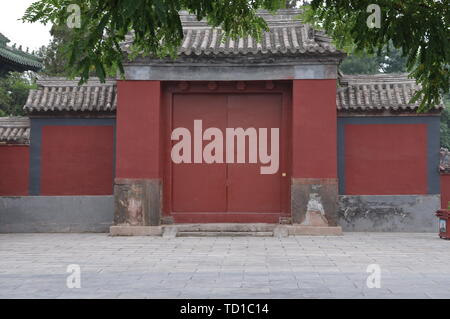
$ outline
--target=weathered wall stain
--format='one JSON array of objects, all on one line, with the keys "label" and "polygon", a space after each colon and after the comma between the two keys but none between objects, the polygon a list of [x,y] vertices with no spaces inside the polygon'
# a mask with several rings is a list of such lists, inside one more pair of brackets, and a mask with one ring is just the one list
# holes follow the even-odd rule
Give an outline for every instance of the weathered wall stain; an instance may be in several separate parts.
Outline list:
[{"label": "weathered wall stain", "polygon": [[339,224],[347,231],[408,231],[431,232],[436,231],[436,219],[434,215],[435,211],[440,207],[440,195],[400,195],[387,196],[365,195],[363,196],[339,196],[339,205],[338,214]]},{"label": "weathered wall stain", "polygon": [[147,226],[158,226],[161,222],[161,189],[159,180],[118,179],[117,179],[114,187],[115,195],[115,204],[114,225]]}]

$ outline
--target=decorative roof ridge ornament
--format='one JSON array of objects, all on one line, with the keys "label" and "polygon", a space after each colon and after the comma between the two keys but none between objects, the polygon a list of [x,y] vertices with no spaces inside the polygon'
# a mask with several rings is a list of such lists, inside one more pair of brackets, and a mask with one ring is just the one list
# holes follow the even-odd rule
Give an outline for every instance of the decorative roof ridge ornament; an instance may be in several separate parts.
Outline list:
[{"label": "decorative roof ridge ornament", "polygon": [[1,33],[0,34],[0,46],[4,47],[11,41],[8,38]]},{"label": "decorative roof ridge ornament", "polygon": [[22,44],[18,48],[15,42],[12,46],[7,45],[10,41],[7,37],[0,33],[0,61],[2,62],[0,65],[0,74],[4,74],[8,72],[13,71],[23,72],[28,70],[35,71],[39,71],[43,66],[41,58],[33,54],[29,53],[29,48],[27,48],[27,52],[23,51]]}]

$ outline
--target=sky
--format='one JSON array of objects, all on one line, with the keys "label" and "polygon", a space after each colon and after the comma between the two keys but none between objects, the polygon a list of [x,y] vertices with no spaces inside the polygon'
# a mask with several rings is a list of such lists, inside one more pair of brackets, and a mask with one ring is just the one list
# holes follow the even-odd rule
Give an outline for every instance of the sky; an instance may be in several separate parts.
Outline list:
[{"label": "sky", "polygon": [[39,23],[23,23],[19,21],[26,9],[31,3],[36,2],[36,0],[0,0],[0,32],[5,36],[11,40],[10,45],[17,42],[17,46],[22,45],[24,50],[28,47],[30,48],[30,52],[37,49],[43,45],[47,45],[51,38],[49,33],[50,25],[45,26]]}]

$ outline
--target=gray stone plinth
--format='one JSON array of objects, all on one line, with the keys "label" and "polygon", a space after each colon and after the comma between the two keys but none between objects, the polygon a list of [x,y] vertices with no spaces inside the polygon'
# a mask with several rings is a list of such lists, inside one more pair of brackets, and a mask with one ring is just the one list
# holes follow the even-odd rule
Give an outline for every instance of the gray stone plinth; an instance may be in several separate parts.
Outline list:
[{"label": "gray stone plinth", "polygon": [[114,201],[113,196],[27,196],[23,197],[0,197],[0,233],[42,233],[47,232],[51,233],[58,232],[107,232],[113,221],[114,211]]},{"label": "gray stone plinth", "polygon": [[338,224],[342,226],[345,231],[371,231],[394,232],[437,232],[437,219],[434,214],[440,207],[440,195],[371,195],[339,196]]}]

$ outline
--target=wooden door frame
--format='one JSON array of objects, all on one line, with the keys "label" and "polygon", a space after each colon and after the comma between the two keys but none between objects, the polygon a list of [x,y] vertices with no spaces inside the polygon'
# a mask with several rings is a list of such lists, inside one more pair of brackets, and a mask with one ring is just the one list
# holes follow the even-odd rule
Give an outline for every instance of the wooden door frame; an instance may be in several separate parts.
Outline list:
[{"label": "wooden door frame", "polygon": [[172,132],[173,114],[173,98],[174,94],[236,94],[281,94],[282,101],[281,120],[281,132],[280,136],[285,137],[281,140],[280,151],[280,172],[286,172],[286,182],[282,183],[281,196],[282,194],[282,211],[279,215],[280,218],[291,218],[291,187],[292,165],[292,120],[292,81],[221,81],[171,81],[169,82],[162,82],[162,95],[161,104],[162,108],[161,117],[162,128],[161,143],[163,149],[161,160],[163,188],[162,195],[162,214],[164,218],[171,218],[172,214],[172,181],[173,179],[171,157],[171,141],[170,137]]}]

